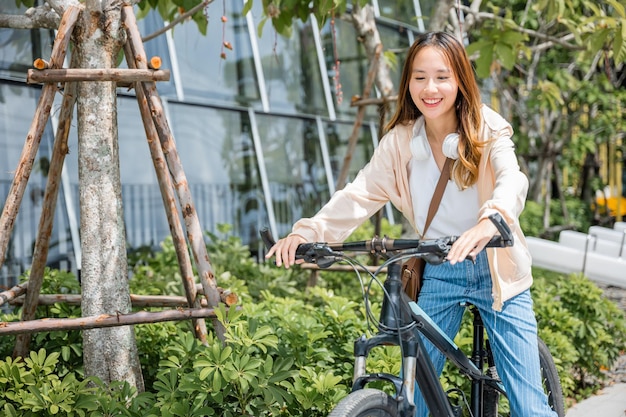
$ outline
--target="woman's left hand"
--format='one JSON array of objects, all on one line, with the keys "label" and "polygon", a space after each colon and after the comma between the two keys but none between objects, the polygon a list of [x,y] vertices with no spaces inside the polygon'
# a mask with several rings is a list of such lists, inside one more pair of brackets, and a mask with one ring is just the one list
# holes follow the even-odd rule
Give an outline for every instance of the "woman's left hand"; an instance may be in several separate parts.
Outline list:
[{"label": "woman's left hand", "polygon": [[451,265],[463,261],[468,257],[475,259],[479,252],[483,250],[486,245],[497,232],[497,229],[493,223],[487,218],[483,218],[477,225],[466,231],[455,241],[447,257]]}]

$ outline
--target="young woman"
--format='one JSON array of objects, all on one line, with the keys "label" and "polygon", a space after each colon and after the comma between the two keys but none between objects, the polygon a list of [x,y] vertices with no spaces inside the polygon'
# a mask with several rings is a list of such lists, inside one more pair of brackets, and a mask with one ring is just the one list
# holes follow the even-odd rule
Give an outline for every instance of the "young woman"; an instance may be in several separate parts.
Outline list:
[{"label": "young woman", "polygon": [[[422,34],[410,48],[402,73],[396,111],[370,161],[350,184],[333,195],[331,199],[314,217],[299,220],[287,237],[278,241],[266,257],[276,256],[276,264],[288,268],[295,263],[295,250],[299,244],[309,241],[340,242],[349,236],[352,231],[390,200],[405,216],[421,236],[429,205],[446,158],[455,160],[441,202],[424,238],[460,234],[447,257],[449,262],[439,265],[426,265],[418,305],[453,339],[458,332],[464,311],[463,303],[473,303],[481,313],[495,357],[496,367],[507,391],[513,417],[557,416],[549,407],[542,387],[537,342],[537,327],[529,289],[532,283],[531,260],[519,222],[527,192],[528,180],[520,170],[511,138],[513,131],[509,123],[494,111],[481,103],[479,90],[470,61],[461,43],[449,33],[436,32]],[[515,240],[513,247],[504,249],[484,248],[497,230],[487,217],[494,212],[500,213],[512,229]],[[426,340],[426,346],[438,372],[442,372],[445,358]],[[427,416],[428,411],[420,393],[416,390],[417,417]]]}]

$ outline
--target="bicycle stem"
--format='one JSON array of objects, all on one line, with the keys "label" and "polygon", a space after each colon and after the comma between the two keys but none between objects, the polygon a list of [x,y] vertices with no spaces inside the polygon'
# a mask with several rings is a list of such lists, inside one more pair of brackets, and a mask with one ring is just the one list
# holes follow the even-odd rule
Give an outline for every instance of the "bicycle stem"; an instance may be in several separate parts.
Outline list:
[{"label": "bicycle stem", "polygon": [[410,316],[410,312],[399,308],[404,304],[401,299],[402,295],[401,266],[401,262],[394,262],[388,265],[387,278],[384,283],[384,287],[386,295],[383,299],[381,310],[380,319],[381,327],[389,329],[400,329],[409,324],[413,321]]}]

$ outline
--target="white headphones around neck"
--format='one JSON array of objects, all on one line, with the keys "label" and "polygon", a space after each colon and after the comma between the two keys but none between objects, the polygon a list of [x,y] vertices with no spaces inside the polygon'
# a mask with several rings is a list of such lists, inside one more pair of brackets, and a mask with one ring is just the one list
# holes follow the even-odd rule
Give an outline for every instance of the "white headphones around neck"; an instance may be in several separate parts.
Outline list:
[{"label": "white headphones around neck", "polygon": [[[419,126],[415,125],[413,131],[414,135],[411,140],[410,147],[413,158],[419,161],[428,159],[431,154],[431,149],[424,131],[423,125]],[[459,134],[455,132],[447,135],[444,139],[442,147],[442,152],[447,157],[456,160],[459,156],[458,148],[459,138]]]}]

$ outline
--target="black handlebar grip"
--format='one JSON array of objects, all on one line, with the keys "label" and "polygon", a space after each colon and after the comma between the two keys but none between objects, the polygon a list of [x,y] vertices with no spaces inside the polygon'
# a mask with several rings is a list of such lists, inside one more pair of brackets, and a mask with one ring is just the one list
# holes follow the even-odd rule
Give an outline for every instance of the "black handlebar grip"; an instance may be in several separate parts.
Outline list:
[{"label": "black handlebar grip", "polygon": [[273,247],[275,243],[276,243],[271,234],[271,233],[268,228],[264,228],[260,230],[260,235],[263,242],[267,249],[269,249]]},{"label": "black handlebar grip", "polygon": [[[273,238],[271,233],[268,228],[262,228],[260,231],[260,235],[263,242],[266,248],[270,249],[274,246],[276,242]],[[304,258],[311,249],[315,247],[315,243],[304,243],[299,245],[296,251],[296,259]]]},{"label": "black handlebar grip", "polygon": [[513,246],[513,236],[510,228],[508,225],[499,213],[494,213],[489,216],[489,218],[496,227],[500,235],[503,246]]}]

